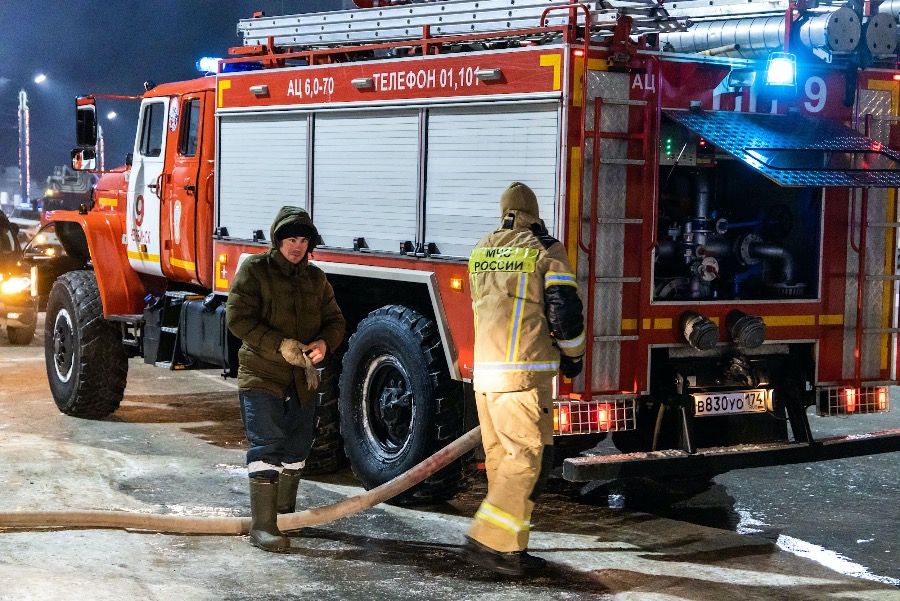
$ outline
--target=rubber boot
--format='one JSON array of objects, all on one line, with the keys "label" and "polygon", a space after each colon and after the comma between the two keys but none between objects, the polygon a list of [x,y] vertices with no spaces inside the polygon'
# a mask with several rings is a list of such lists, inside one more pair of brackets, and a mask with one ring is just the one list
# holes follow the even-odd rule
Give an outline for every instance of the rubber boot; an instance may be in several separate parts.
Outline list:
[{"label": "rubber boot", "polygon": [[266,551],[275,552],[285,552],[290,546],[289,539],[280,532],[277,526],[277,514],[278,480],[267,478],[250,478],[251,525],[250,532],[250,541],[252,545]]},{"label": "rubber boot", "polygon": [[522,576],[524,572],[522,561],[522,552],[500,552],[486,546],[466,535],[462,551],[462,557],[470,562],[485,568],[495,573],[510,576]]},{"label": "rubber boot", "polygon": [[540,571],[546,569],[548,565],[548,561],[540,557],[529,554],[527,551],[521,551],[521,565],[524,571]]},{"label": "rubber boot", "polygon": [[289,470],[285,469],[280,474],[278,486],[278,503],[277,510],[279,514],[294,513],[296,508],[297,493],[300,480],[300,472],[296,470]]}]

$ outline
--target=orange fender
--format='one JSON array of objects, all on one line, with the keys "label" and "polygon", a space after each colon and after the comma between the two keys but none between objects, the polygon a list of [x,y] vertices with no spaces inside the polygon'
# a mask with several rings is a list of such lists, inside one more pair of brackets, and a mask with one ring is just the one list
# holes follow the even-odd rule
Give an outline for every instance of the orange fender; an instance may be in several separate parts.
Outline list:
[{"label": "orange fender", "polygon": [[126,252],[126,247],[122,242],[125,233],[120,214],[92,212],[85,215],[74,211],[55,211],[52,217],[53,221],[78,223],[85,234],[94,269],[97,279],[105,318],[111,315],[134,314],[141,314],[144,308],[145,288],[137,273],[129,263]]}]

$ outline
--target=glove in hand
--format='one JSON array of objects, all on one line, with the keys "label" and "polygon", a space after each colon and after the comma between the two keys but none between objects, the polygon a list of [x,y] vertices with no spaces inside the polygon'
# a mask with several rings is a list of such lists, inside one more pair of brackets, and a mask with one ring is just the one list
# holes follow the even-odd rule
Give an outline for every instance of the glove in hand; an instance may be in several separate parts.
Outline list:
[{"label": "glove in hand", "polygon": [[318,388],[319,382],[319,374],[312,361],[305,353],[308,347],[296,340],[292,339],[284,339],[279,348],[279,352],[289,364],[299,367],[303,367],[305,371],[307,385],[310,390]]},{"label": "glove in hand", "polygon": [[575,357],[575,358],[562,355],[560,361],[560,370],[563,375],[568,378],[574,378],[582,372],[583,366],[583,357]]}]

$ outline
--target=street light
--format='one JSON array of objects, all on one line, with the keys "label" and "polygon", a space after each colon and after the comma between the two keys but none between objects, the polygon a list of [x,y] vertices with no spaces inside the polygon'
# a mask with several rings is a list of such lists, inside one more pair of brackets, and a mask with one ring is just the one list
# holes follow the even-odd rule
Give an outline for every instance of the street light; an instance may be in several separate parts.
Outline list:
[{"label": "street light", "polygon": [[[98,124],[98,146],[100,162],[100,171],[105,170],[105,155],[104,134],[102,125]],[[109,111],[106,116],[107,120],[111,121],[117,118],[117,114],[115,111]]]},{"label": "street light", "polygon": [[[19,158],[20,180],[22,198],[22,202],[29,202],[31,195],[30,189],[31,185],[31,177],[30,173],[31,159],[30,118],[30,110],[28,104],[27,91],[23,88],[19,90],[18,102],[19,148]],[[39,84],[44,83],[47,79],[46,75],[41,73],[33,78],[34,83]]]},{"label": "street light", "polygon": [[20,204],[26,202],[30,199],[30,114],[28,105],[27,94],[24,89],[20,89],[18,97],[19,169],[21,196]]}]

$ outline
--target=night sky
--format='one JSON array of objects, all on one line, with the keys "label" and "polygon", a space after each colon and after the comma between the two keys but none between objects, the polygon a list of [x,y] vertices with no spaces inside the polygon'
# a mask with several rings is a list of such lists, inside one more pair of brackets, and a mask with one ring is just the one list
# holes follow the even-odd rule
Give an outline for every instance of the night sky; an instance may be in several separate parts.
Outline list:
[{"label": "night sky", "polygon": [[[95,93],[137,95],[143,93],[143,82],[149,79],[159,83],[195,78],[199,75],[194,63],[202,56],[226,56],[229,47],[242,45],[236,31],[238,20],[261,10],[272,16],[343,8],[350,3],[339,0],[0,0],[0,167],[18,165],[17,104],[18,89],[26,88],[31,115],[33,197],[39,194],[54,165],[69,164],[69,153],[74,144],[74,107],[76,95]],[[111,122],[104,117],[107,108],[101,105],[101,121],[106,138],[106,168],[124,163],[124,157],[133,144],[138,103],[120,103],[110,107],[120,115]],[[32,82],[36,73],[45,73],[48,81],[39,85]]]}]

